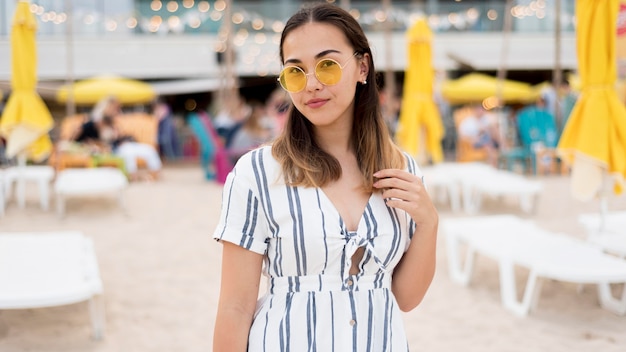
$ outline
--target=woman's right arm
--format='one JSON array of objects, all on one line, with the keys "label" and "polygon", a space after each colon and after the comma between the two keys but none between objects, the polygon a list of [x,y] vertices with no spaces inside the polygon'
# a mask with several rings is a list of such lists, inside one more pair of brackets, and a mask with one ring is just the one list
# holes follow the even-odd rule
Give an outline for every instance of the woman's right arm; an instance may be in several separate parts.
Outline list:
[{"label": "woman's right arm", "polygon": [[220,295],[213,339],[213,352],[247,352],[248,336],[256,308],[263,260],[263,256],[234,244],[226,241],[222,241],[223,245]]}]

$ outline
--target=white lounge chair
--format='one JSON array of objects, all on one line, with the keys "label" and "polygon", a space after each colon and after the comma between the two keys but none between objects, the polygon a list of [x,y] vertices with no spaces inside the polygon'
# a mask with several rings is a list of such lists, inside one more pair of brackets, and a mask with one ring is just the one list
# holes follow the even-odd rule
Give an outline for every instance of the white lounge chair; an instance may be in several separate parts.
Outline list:
[{"label": "white lounge chair", "polygon": [[[538,227],[531,221],[511,215],[496,215],[442,220],[442,229],[445,235],[450,276],[455,281],[465,285],[469,284],[473,268],[474,257],[478,254],[491,258],[498,263],[499,270],[501,299],[504,307],[517,315],[524,316],[537,307],[541,286],[541,278],[581,284],[597,284],[601,307],[620,315],[626,314],[626,288],[619,299],[612,296],[610,283],[626,283],[626,261],[605,253],[589,243],[565,235],[549,232]],[[515,276],[515,266],[520,266],[530,270],[522,299],[518,301]],[[464,263],[462,263],[460,250],[464,243],[467,249]]]},{"label": "white lounge chair", "polygon": [[57,202],[57,212],[60,217],[64,216],[65,212],[65,202],[67,197],[86,196],[92,196],[110,193],[116,193],[121,208],[124,209],[123,197],[123,193],[129,183],[126,177],[118,168],[100,167],[99,168],[75,169],[65,169],[59,172],[55,181],[54,190]]},{"label": "white lounge chair", "polygon": [[440,201],[445,200],[444,196],[448,196],[452,211],[457,211],[463,208],[466,213],[473,214],[479,212],[484,197],[502,198],[511,196],[519,198],[520,206],[525,212],[530,213],[534,211],[536,203],[542,189],[542,185],[540,181],[529,179],[521,175],[505,170],[499,170],[487,164],[474,162],[463,163],[455,162],[443,163],[423,168],[426,184],[433,193],[438,193],[436,199]]},{"label": "white lounge chair", "polygon": [[104,327],[104,311],[98,298],[102,294],[103,288],[92,240],[77,232],[67,231],[61,232],[27,233],[0,233],[0,309],[29,309],[65,305],[88,301],[92,327],[92,336],[96,339],[102,338]]},{"label": "white lounge chair", "polygon": [[598,246],[608,253],[612,253],[626,259],[626,211],[615,211],[604,214],[596,213],[583,214],[578,217],[579,222],[585,226],[588,234],[587,240],[591,243]]},{"label": "white lounge chair", "polygon": [[25,192],[26,182],[34,182],[38,185],[40,200],[40,205],[42,209],[47,211],[49,208],[50,188],[50,184],[55,176],[55,172],[53,167],[46,165],[30,165],[22,167],[16,166],[8,168],[4,170],[4,189],[6,200],[10,198],[15,183],[16,185],[16,197],[19,208],[24,208],[25,204]]}]

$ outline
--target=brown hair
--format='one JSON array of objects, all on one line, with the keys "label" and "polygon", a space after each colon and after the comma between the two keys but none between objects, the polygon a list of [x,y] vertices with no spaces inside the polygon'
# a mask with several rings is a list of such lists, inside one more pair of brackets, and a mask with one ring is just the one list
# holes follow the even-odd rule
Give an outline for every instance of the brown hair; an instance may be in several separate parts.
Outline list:
[{"label": "brown hair", "polygon": [[[373,59],[367,38],[357,21],[346,11],[334,5],[323,3],[301,9],[288,20],[282,32],[280,50],[281,61],[284,61],[283,44],[286,37],[294,30],[308,23],[315,22],[333,25],[343,32],[359,58],[363,58],[368,53],[369,69],[367,80],[368,84],[357,84],[351,140],[363,178],[363,188],[369,191],[373,190],[373,173],[386,168],[404,168],[407,162],[401,151],[393,142],[381,113]],[[286,181],[295,186],[311,186],[320,187],[340,178],[342,170],[338,160],[320,148],[314,138],[313,126],[295,106],[291,111],[284,130],[274,143],[272,149],[273,156],[280,162]]]}]

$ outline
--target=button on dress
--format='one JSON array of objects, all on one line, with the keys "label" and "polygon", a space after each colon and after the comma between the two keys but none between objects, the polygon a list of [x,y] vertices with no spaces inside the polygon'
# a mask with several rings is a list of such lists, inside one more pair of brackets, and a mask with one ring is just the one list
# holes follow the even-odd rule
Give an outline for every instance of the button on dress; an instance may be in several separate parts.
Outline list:
[{"label": "button on dress", "polygon": [[[220,241],[228,241],[264,256],[263,273],[268,280],[268,291],[259,300],[249,336],[248,351],[280,352],[285,351],[347,352],[352,351],[392,352],[409,351],[401,313],[391,289],[391,274],[409,245],[416,225],[404,211],[387,207],[380,193],[372,193],[355,232],[348,231],[338,211],[320,188],[286,186],[280,166],[272,156],[270,145],[246,153],[238,162],[224,185],[221,216],[213,237]],[[350,275],[351,257],[361,246],[365,250],[355,275]],[[407,171],[422,177],[415,161],[407,154]]]}]

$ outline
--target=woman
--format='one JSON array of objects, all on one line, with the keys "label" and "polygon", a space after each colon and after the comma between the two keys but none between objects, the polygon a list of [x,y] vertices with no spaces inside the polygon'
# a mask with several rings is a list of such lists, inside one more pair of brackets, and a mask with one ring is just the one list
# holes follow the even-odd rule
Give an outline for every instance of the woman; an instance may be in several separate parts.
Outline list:
[{"label": "woman", "polygon": [[[285,67],[279,78],[281,85],[288,91],[293,104],[285,129],[272,145],[258,148],[241,157],[224,186],[223,209],[214,237],[223,243],[221,290],[214,334],[213,351],[407,351],[408,346],[400,311],[409,311],[421,302],[434,276],[438,215],[422,183],[420,173],[413,159],[400,151],[391,141],[380,111],[372,53],[362,29],[349,13],[333,5],[322,4],[301,10],[288,20],[281,37],[280,54]],[[261,272],[268,276],[268,293],[257,303]]]}]

